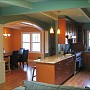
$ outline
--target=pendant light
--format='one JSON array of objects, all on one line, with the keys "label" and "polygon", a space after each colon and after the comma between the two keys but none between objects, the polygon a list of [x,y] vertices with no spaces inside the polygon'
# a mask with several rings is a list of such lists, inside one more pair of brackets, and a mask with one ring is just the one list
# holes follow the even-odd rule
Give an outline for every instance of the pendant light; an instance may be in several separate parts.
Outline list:
[{"label": "pendant light", "polygon": [[[57,34],[60,34],[60,29],[58,27]],[[59,12],[61,11],[57,11],[59,17]]]},{"label": "pendant light", "polygon": [[51,14],[51,24],[50,33],[53,34],[54,32],[52,25],[52,11]]},{"label": "pendant light", "polygon": [[57,34],[60,34],[60,29],[58,29],[57,32]]}]

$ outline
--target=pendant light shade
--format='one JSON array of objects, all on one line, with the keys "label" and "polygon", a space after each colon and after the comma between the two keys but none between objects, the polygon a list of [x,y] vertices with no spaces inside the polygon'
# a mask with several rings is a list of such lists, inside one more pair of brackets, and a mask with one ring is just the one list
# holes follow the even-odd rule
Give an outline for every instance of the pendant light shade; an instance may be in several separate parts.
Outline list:
[{"label": "pendant light shade", "polygon": [[51,23],[50,34],[53,34],[54,32],[52,25],[52,11],[51,14]]},{"label": "pendant light shade", "polygon": [[[60,34],[60,28],[58,26],[57,34]],[[59,18],[59,12],[61,11],[57,11],[58,15]]]},{"label": "pendant light shade", "polygon": [[51,25],[50,32],[50,33],[54,33],[54,31]]},{"label": "pendant light shade", "polygon": [[58,29],[57,32],[57,34],[60,34],[60,29]]}]

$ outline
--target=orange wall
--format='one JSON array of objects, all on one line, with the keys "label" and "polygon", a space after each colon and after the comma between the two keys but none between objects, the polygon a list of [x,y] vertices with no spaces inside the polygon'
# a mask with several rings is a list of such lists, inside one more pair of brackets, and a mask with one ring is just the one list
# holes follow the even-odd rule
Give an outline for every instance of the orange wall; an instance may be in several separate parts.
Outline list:
[{"label": "orange wall", "polygon": [[[9,28],[4,28],[4,31],[6,31],[6,33],[11,33],[11,36],[6,38],[5,37],[3,41],[5,42],[3,42],[4,44],[3,48],[4,47],[7,53],[8,52],[12,52],[14,50],[19,50],[21,47],[21,33],[24,32],[39,32],[43,33],[41,31],[35,28],[31,27],[22,27],[24,28],[20,28],[22,29],[20,30]],[[29,55],[29,59],[37,59],[37,57],[39,57],[43,54],[39,53],[30,53]],[[41,33],[41,35],[42,35],[42,34]]]},{"label": "orange wall", "polygon": [[[12,42],[11,44],[12,40],[12,35],[10,37],[6,37],[6,39],[3,35],[3,48],[5,48],[6,52],[11,52],[13,49]],[[12,34],[12,32],[9,28],[4,28],[3,33]]]},{"label": "orange wall", "polygon": [[58,21],[58,26],[60,30],[60,34],[58,36],[58,44],[65,44],[65,39],[66,27],[66,23],[65,18],[59,18]]}]

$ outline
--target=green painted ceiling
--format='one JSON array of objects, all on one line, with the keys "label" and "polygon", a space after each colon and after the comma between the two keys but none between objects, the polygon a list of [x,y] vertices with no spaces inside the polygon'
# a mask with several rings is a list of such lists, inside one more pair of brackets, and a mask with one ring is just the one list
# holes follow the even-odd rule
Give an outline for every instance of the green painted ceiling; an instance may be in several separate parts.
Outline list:
[{"label": "green painted ceiling", "polygon": [[2,6],[4,6],[4,4],[7,6],[3,7],[1,7],[0,13],[1,11],[0,15],[10,15],[21,14],[25,14],[35,12],[41,12],[46,11],[57,10],[69,8],[83,8],[90,7],[90,2],[87,1],[89,0],[0,0],[0,3],[4,3],[3,4]]},{"label": "green painted ceiling", "polygon": [[[10,21],[8,20],[12,21],[13,19],[10,17],[12,17],[17,20],[17,17],[22,17],[23,19],[23,15],[26,15],[25,19],[27,17],[29,19],[33,17],[30,17],[26,16],[31,13],[35,13],[37,15],[36,13],[47,12],[48,11],[61,10],[75,8],[84,8],[82,9],[81,9],[84,14],[85,12],[85,14],[88,18],[90,21],[90,0],[0,0],[0,22],[4,21],[3,22],[3,23],[6,22]],[[42,19],[41,23],[43,21]],[[47,13],[43,13],[45,14]],[[10,20],[11,18],[12,20]],[[48,17],[48,14],[47,15]]]}]

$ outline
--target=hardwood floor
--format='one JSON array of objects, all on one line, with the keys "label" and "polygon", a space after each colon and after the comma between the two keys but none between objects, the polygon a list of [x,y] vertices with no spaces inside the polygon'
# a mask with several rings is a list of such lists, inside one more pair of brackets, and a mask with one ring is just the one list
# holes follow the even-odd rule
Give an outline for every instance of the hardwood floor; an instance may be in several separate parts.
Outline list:
[{"label": "hardwood floor", "polygon": [[[18,70],[13,70],[9,72],[6,73],[6,82],[2,84],[0,84],[0,90],[11,90],[18,86],[22,85],[23,80],[27,80],[31,81],[32,73],[32,68],[33,64],[31,63],[29,63],[29,65],[28,69],[26,65],[24,69],[22,68],[16,69]],[[72,77],[63,84],[63,85],[70,86],[81,87],[90,86],[90,70],[85,70],[81,71],[74,76]]]},{"label": "hardwood floor", "polygon": [[81,87],[85,87],[86,86],[90,87],[90,70],[85,70],[87,69],[83,70],[78,73],[65,82],[63,85],[70,86]]}]

